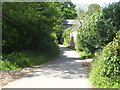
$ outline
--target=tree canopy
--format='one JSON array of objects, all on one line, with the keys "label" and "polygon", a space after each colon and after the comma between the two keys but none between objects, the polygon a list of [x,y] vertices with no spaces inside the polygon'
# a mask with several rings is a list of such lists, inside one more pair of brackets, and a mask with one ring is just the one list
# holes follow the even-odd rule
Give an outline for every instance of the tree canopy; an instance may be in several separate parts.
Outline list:
[{"label": "tree canopy", "polygon": [[72,3],[70,2],[64,2],[63,4],[62,2],[61,10],[63,13],[64,20],[65,19],[75,19],[77,17],[77,13],[75,9],[76,6]]},{"label": "tree canopy", "polygon": [[25,50],[30,49],[34,50],[51,49],[52,46],[53,48],[56,42],[57,45],[57,37],[59,37],[62,31],[62,20],[68,18],[68,19],[72,18],[71,19],[76,17],[75,6],[71,3],[65,2],[67,3],[61,2],[4,2],[3,5],[3,10],[2,14],[3,18],[3,39],[2,41],[3,53],[15,51]]},{"label": "tree canopy", "polygon": [[100,12],[101,10],[101,8],[99,4],[93,4],[89,5],[88,9],[87,14],[90,15],[94,13]]}]

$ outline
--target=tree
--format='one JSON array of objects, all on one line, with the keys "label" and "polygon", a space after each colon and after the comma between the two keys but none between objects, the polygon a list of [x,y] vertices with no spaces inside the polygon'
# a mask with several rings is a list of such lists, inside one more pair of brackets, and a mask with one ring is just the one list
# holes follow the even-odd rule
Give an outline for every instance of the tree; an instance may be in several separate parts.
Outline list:
[{"label": "tree", "polygon": [[[56,34],[58,34],[59,33],[57,29],[54,28],[61,24],[62,20],[61,11],[56,5],[55,3],[47,2],[38,2],[40,3],[34,2],[35,3],[31,2],[7,2],[3,3],[3,38],[2,44],[3,48],[3,53],[10,53],[15,51],[28,50],[33,50],[48,51],[48,49],[51,49],[56,46]],[[61,27],[60,25],[59,27]]]},{"label": "tree", "polygon": [[[61,20],[66,19],[75,19],[77,16],[77,11],[75,9],[76,6],[71,2],[54,2],[56,6],[57,9],[58,7],[59,11],[60,14],[58,14],[60,19],[58,19],[58,25],[55,25],[57,26],[53,28],[55,29],[57,35],[58,43],[63,43],[63,37],[62,39],[63,30],[61,29],[62,27],[61,23],[62,25]],[[59,21],[60,21],[60,22],[59,23]]]},{"label": "tree", "polygon": [[99,18],[99,14],[95,14],[97,13],[94,14],[90,16],[88,16],[87,15],[86,20],[84,20],[81,26],[78,31],[77,40],[77,47],[80,51],[82,49],[84,51],[88,53],[89,52],[93,52],[97,49],[99,48],[101,43],[98,41],[100,37],[98,37],[98,34],[96,26],[96,22]]},{"label": "tree", "polygon": [[101,12],[101,8],[99,4],[92,4],[90,5],[89,5],[88,9],[87,14],[90,15],[94,13]]},{"label": "tree", "polygon": [[79,13],[77,18],[83,20],[86,14],[86,12],[84,10],[80,9],[78,9],[78,13]]},{"label": "tree", "polygon": [[78,31],[78,35],[77,40],[78,44],[76,45],[78,45],[78,49],[81,49],[87,52],[94,52],[107,44],[112,41],[116,34],[120,29],[119,23],[120,24],[119,20],[120,18],[120,14],[118,13],[120,10],[119,11],[120,2],[115,2],[117,3],[114,3],[103,9],[103,12],[99,13],[98,11],[98,13],[94,13],[91,15],[87,16],[83,23],[82,24],[82,25]]},{"label": "tree", "polygon": [[63,11],[63,15],[64,19],[75,19],[77,17],[77,13],[75,9],[76,6],[71,2],[63,2],[61,8],[62,13]]},{"label": "tree", "polygon": [[115,32],[119,30],[120,30],[120,12],[119,14],[120,10],[120,1],[118,2],[110,4],[108,7],[103,8],[103,12],[101,16],[102,21],[103,20],[112,27],[115,27]]},{"label": "tree", "polygon": [[96,58],[95,57],[92,63],[91,62],[91,67],[89,75],[90,80],[94,86],[95,85],[96,87],[103,88],[118,88],[119,86],[119,69],[120,53],[120,32],[118,32],[116,36],[113,40],[113,41],[109,43],[109,44],[104,47],[100,55],[97,55]]}]

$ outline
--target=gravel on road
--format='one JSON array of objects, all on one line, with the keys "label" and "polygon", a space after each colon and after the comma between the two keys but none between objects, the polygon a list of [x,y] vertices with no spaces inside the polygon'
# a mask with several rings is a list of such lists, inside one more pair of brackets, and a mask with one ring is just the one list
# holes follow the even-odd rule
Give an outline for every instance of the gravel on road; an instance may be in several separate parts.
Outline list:
[{"label": "gravel on road", "polygon": [[29,73],[24,77],[9,83],[10,84],[5,85],[4,88],[93,88],[93,87],[90,83],[87,76],[88,72],[87,70],[82,64],[84,61],[84,59],[81,59],[77,52],[73,50],[71,50],[62,45],[58,45],[60,46],[61,53],[58,59],[52,63],[44,67],[38,68],[37,68],[33,71]]}]

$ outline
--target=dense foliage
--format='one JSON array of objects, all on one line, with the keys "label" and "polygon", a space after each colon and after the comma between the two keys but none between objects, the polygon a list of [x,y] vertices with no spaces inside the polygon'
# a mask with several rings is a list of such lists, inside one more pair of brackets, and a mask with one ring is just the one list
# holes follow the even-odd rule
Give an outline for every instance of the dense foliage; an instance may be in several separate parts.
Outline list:
[{"label": "dense foliage", "polygon": [[23,2],[19,3],[12,2],[10,3],[3,3],[3,47],[3,53],[16,51],[25,50],[30,50],[28,49],[35,50],[39,50],[47,48],[47,49],[51,49],[52,46],[55,46],[55,38],[56,38],[54,34],[53,27],[55,27],[58,20],[60,20],[58,16],[56,16],[60,14],[59,13],[58,8],[53,8],[54,4],[50,3],[44,3],[46,2],[40,3],[27,3]]},{"label": "dense foliage", "polygon": [[90,74],[90,79],[95,86],[105,88],[109,88],[113,87],[114,88],[118,88],[119,82],[119,75],[120,77],[119,69],[120,61],[119,63],[120,59],[120,31],[118,34],[117,32],[117,37],[104,48],[101,54],[102,55],[97,56],[92,63],[92,66]]},{"label": "dense foliage", "polygon": [[76,6],[71,2],[65,2],[61,4],[61,10],[63,13],[63,17],[66,19],[75,19],[77,16],[77,11],[75,9]]},{"label": "dense foliage", "polygon": [[[120,56],[120,28],[119,26],[120,22],[118,21],[120,18],[120,14],[118,13],[120,10],[120,9],[118,9],[120,5],[120,2],[116,2],[116,3],[111,4],[107,7],[104,8],[102,14],[100,15],[100,19],[96,22],[96,26],[98,33],[99,40],[97,41],[101,43],[101,46],[106,46],[103,48],[102,52],[97,55],[94,59],[94,60],[91,65],[91,70],[89,76],[91,81],[96,87],[109,88],[118,88],[119,84],[119,80],[120,72],[119,74]],[[117,36],[116,34],[117,32]],[[108,44],[106,43],[110,43]],[[107,44],[107,46],[104,45],[106,45]]]},{"label": "dense foliage", "polygon": [[[60,36],[62,32],[62,20],[68,17],[70,18],[74,18],[74,13],[68,13],[70,14],[66,16],[66,13],[64,13],[67,9],[64,10],[63,8],[69,8],[67,7],[66,7],[64,2],[4,2],[2,6],[2,19],[3,17],[2,26],[2,30],[3,28],[2,35],[2,44],[3,60],[2,62],[4,67],[5,64],[9,66],[8,64],[12,65],[13,66],[16,64],[19,68],[23,66],[20,65],[27,66],[34,65],[32,64],[28,65],[28,63],[33,62],[33,63],[36,62],[36,60],[41,60],[45,61],[47,60],[41,59],[31,60],[28,55],[27,51],[31,53],[38,53],[39,52],[41,56],[46,57],[56,57],[55,53],[55,51],[57,55],[59,51],[57,44],[57,38],[59,41]],[[72,6],[72,10],[75,11],[75,7],[72,3],[68,3],[70,4],[69,11]],[[24,60],[26,60],[29,62],[24,65],[23,64],[25,63],[18,63],[21,62],[27,62]],[[39,58],[39,56],[35,56],[34,54],[30,54],[33,56],[31,57],[35,57]],[[36,64],[40,64],[41,61],[38,61],[39,63]],[[26,56],[24,55],[26,52]],[[11,57],[8,56],[11,55]],[[16,58],[20,57],[19,58],[19,59]],[[8,70],[7,66],[6,67]],[[13,68],[8,68],[11,69]]]},{"label": "dense foliage", "polygon": [[[43,62],[51,60],[52,59],[46,57],[56,57],[55,53],[58,53],[59,52],[56,39],[57,39],[56,34],[58,34],[58,29],[55,29],[56,27],[60,29],[58,25],[61,24],[62,19],[61,12],[61,11],[58,6],[57,8],[55,3],[51,3],[45,2],[37,3],[33,2],[29,3],[23,2],[5,2],[7,3],[3,3],[3,20],[2,45],[3,51],[2,49],[3,54],[2,69],[12,69],[21,68],[29,66],[31,66],[43,63]],[[36,52],[39,52],[39,55],[35,55]]]},{"label": "dense foliage", "polygon": [[63,33],[64,43],[62,43],[66,46],[69,46],[70,44],[70,36],[71,28],[67,28]]},{"label": "dense foliage", "polygon": [[85,21],[84,19],[84,23],[83,21],[82,25],[78,31],[77,40],[77,47],[80,51],[82,49],[84,51],[88,52],[92,52],[98,48],[99,46],[99,41],[98,43],[99,37],[98,39],[98,34],[96,26],[96,21],[98,20],[99,16],[99,14],[94,14],[91,16],[87,16]]},{"label": "dense foliage", "polygon": [[82,24],[82,25],[78,31],[77,42],[78,44],[77,45],[78,49],[81,49],[87,52],[95,52],[95,51],[103,46],[104,46],[108,43],[112,41],[115,36],[116,32],[120,29],[119,24],[120,24],[118,20],[119,20],[120,16],[120,14],[119,13],[117,14],[115,13],[119,12],[118,5],[119,7],[120,5],[119,1],[118,3],[111,4],[110,6],[104,8],[102,13],[95,13],[89,16],[86,16],[86,17],[83,23]]},{"label": "dense foliage", "polygon": [[77,19],[83,20],[85,17],[86,12],[84,10],[80,9],[78,9],[78,15]]},{"label": "dense foliage", "polygon": [[103,20],[112,27],[115,27],[115,31],[116,33],[119,29],[120,31],[120,12],[119,14],[120,10],[120,0],[119,2],[113,3],[108,6],[104,8],[101,16],[102,20]]},{"label": "dense foliage", "polygon": [[91,15],[94,13],[96,13],[101,12],[101,8],[99,4],[91,4],[90,6],[89,4],[88,11],[87,10],[86,14]]},{"label": "dense foliage", "polygon": [[1,67],[0,65],[0,69],[4,70],[15,69],[13,70],[18,69],[19,69],[27,67],[29,67],[42,64],[49,61],[53,60],[58,56],[59,52],[59,48],[54,48],[53,50],[45,53],[41,52],[37,52],[25,51],[13,52],[9,54],[5,55],[3,55],[4,59],[5,60],[1,61],[0,62],[2,65]]},{"label": "dense foliage", "polygon": [[[111,4],[104,8],[103,9],[101,13],[101,11],[96,13],[89,13],[93,11],[88,10],[89,12],[87,16],[86,16],[82,25],[78,31],[77,40],[76,44],[78,50],[83,50],[84,53],[80,54],[82,57],[88,55],[86,53],[94,53],[96,54],[96,58],[95,56],[94,59],[91,65],[91,69],[89,75],[89,77],[93,85],[97,86],[95,87],[106,88],[118,88],[119,83],[119,79],[120,73],[119,74],[120,54],[120,17],[120,13],[117,12],[120,12],[120,2],[116,2],[116,3]],[[117,32],[117,37],[116,35]],[[85,55],[83,54],[85,53]]]}]

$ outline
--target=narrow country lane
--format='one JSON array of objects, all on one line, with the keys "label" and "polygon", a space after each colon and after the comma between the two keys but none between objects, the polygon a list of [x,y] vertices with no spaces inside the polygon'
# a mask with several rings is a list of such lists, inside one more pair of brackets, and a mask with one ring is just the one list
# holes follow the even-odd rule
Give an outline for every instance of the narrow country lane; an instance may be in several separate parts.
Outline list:
[{"label": "narrow country lane", "polygon": [[48,66],[37,69],[31,73],[30,73],[25,77],[12,82],[5,86],[3,87],[6,88],[92,88],[92,86],[89,82],[87,76],[87,70],[83,67],[82,66],[82,62],[81,64],[82,58],[81,60],[79,56],[76,52],[76,51],[68,49],[62,45],[60,45],[61,54],[60,58],[51,64],[48,65]]}]

